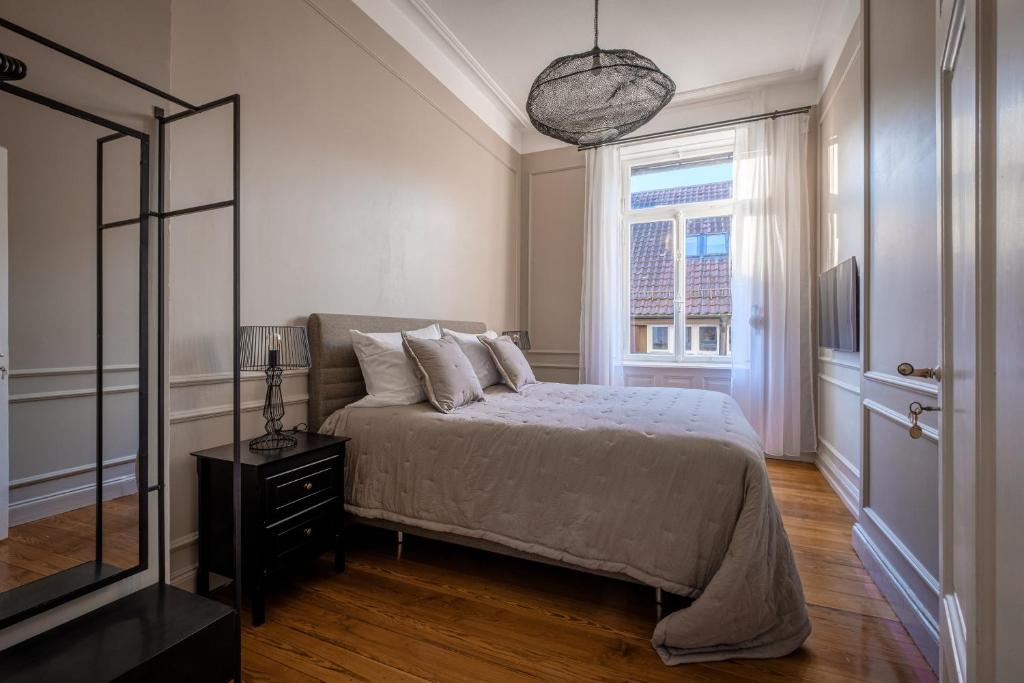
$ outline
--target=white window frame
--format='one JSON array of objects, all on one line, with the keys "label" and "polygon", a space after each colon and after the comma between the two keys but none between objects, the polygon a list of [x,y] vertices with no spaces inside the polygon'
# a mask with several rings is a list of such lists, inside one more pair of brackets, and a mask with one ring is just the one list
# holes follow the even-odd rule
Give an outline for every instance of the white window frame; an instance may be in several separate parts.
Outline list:
[{"label": "white window frame", "polygon": [[[732,215],[734,199],[661,206],[641,209],[631,209],[630,187],[633,168],[726,155],[733,153],[735,130],[727,129],[721,131],[671,140],[661,140],[624,149],[621,155],[621,233],[623,260],[623,309],[626,316],[625,330],[631,330],[632,320],[630,313],[631,257],[630,226],[635,223],[662,221],[672,221],[673,252],[676,264],[676,288],[672,331],[669,339],[684,340],[679,344],[670,343],[673,352],[651,351],[649,340],[647,353],[630,353],[631,332],[624,335],[623,359],[629,362],[657,361],[684,364],[688,362],[731,364],[731,355],[685,350],[686,306],[686,241],[685,227],[687,219]],[[694,341],[699,350],[699,329]]]},{"label": "white window frame", "polygon": [[[674,325],[668,324],[646,324],[647,332],[647,353],[658,356],[673,355],[675,347],[675,332]],[[653,328],[667,328],[668,332],[668,350],[658,350],[653,348]]]}]

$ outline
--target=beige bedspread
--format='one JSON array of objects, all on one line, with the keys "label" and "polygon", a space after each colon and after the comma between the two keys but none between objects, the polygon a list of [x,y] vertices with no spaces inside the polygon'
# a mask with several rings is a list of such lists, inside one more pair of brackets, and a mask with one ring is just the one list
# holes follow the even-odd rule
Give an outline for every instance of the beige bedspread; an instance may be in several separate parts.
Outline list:
[{"label": "beige bedspread", "polygon": [[500,386],[487,389],[487,399],[445,416],[424,403],[413,406],[341,409],[327,420],[320,431],[351,436],[346,483],[346,509],[355,515],[488,540],[519,550],[586,568],[624,574],[649,585],[695,599],[691,605],[659,621],[651,641],[666,664],[738,658],[785,656],[801,645],[811,630],[798,572],[770,486],[758,438],[732,399],[721,393],[685,389],[623,388],[543,383],[517,395]]}]

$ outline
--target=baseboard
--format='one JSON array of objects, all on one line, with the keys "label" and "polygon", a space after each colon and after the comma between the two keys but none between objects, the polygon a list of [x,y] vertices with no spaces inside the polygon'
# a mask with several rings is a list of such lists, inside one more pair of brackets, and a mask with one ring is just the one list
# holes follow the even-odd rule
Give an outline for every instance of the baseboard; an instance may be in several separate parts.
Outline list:
[{"label": "baseboard", "polygon": [[[95,504],[95,482],[50,492],[10,503],[10,526],[14,526],[71,511],[83,507]],[[108,479],[103,484],[103,500],[109,500],[137,493],[137,484],[133,472]]]},{"label": "baseboard", "polygon": [[883,594],[934,671],[938,672],[940,655],[938,625],[935,619],[930,615],[904,580],[871,539],[860,522],[854,525],[852,533],[852,544],[870,576]]},{"label": "baseboard", "polygon": [[790,461],[794,462],[813,463],[816,461],[816,455],[813,453],[802,453],[798,455],[772,455],[765,453],[765,458],[773,460]]},{"label": "baseboard", "polygon": [[815,463],[825,479],[855,519],[859,519],[859,484],[852,482],[846,470],[826,445],[826,449],[820,450]]}]

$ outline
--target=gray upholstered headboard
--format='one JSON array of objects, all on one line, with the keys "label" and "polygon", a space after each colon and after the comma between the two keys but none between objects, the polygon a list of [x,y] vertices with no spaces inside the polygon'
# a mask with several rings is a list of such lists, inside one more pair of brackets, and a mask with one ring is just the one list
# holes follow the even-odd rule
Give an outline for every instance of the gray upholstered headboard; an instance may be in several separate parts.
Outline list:
[{"label": "gray upholstered headboard", "polygon": [[395,332],[421,328],[436,322],[447,328],[460,332],[479,333],[486,331],[486,325],[480,322],[431,320],[336,314],[311,314],[308,321],[308,327],[311,355],[311,366],[309,374],[309,404],[308,417],[310,430],[316,431],[333,412],[365,396],[365,386],[361,370],[353,348],[349,331],[353,329],[363,332]]}]

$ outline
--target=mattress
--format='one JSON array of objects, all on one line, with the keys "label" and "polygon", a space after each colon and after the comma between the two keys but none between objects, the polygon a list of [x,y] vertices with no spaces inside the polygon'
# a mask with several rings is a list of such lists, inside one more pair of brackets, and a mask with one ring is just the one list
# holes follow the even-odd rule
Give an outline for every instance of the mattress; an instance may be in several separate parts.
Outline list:
[{"label": "mattress", "polygon": [[684,389],[610,387],[540,383],[519,394],[498,386],[486,389],[486,399],[445,416],[424,403],[410,406],[341,409],[329,417],[320,431],[350,436],[346,477],[346,510],[355,515],[496,543],[521,552],[591,570],[620,574],[694,600],[689,606],[660,620],[651,642],[667,664],[741,657],[785,656],[799,646],[811,631],[802,589],[786,533],[773,498],[759,441],[732,398],[717,392]]}]

